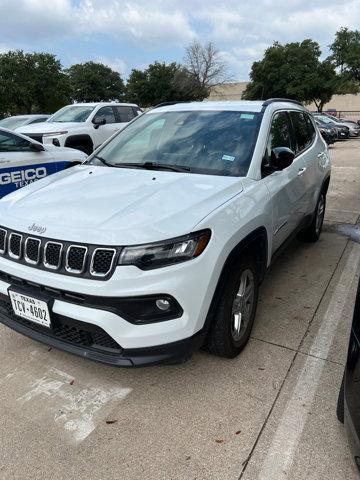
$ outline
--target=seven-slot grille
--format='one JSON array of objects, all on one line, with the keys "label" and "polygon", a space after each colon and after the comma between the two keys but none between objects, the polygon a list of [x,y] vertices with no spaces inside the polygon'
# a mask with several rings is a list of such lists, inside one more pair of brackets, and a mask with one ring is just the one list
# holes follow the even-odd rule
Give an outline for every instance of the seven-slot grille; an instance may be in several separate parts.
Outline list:
[{"label": "seven-slot grille", "polygon": [[29,264],[36,268],[55,271],[58,273],[72,275],[81,275],[89,278],[104,279],[108,278],[113,272],[115,263],[118,253],[118,249],[88,245],[79,245],[68,242],[58,241],[36,237],[8,230],[0,227],[0,255],[22,263]]}]

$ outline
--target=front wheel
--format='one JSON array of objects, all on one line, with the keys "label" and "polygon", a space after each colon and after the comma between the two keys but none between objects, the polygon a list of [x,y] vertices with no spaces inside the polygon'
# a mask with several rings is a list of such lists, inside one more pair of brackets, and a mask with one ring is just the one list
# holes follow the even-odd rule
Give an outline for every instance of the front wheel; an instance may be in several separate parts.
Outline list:
[{"label": "front wheel", "polygon": [[259,283],[259,277],[254,257],[246,257],[234,263],[224,280],[221,291],[207,339],[206,347],[209,352],[216,355],[228,358],[234,358],[242,351],[249,339],[254,321],[258,299]]},{"label": "front wheel", "polygon": [[300,234],[300,238],[305,241],[311,242],[315,242],[319,239],[322,229],[325,214],[326,200],[325,192],[321,192],[319,197],[311,224],[303,231]]}]

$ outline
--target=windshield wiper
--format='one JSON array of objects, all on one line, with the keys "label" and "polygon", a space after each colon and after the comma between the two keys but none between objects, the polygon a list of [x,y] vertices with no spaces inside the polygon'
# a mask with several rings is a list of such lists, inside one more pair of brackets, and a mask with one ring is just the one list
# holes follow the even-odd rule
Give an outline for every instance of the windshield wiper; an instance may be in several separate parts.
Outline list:
[{"label": "windshield wiper", "polygon": [[115,166],[109,163],[102,157],[98,155],[94,155],[93,158],[95,158],[99,160],[105,165],[109,167],[112,167]]},{"label": "windshield wiper", "polygon": [[128,167],[133,168],[137,168],[153,170],[162,169],[178,172],[191,172],[191,168],[187,166],[176,165],[172,165],[154,162],[151,162],[147,161],[149,162],[137,163],[117,163],[113,165],[119,168],[126,168]]}]

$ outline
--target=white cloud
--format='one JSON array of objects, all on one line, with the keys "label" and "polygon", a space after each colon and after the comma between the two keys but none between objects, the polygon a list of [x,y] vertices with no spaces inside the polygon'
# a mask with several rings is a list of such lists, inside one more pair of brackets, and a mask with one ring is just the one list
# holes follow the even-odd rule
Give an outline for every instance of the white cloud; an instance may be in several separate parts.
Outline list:
[{"label": "white cloud", "polygon": [[[311,38],[319,42],[323,52],[327,55],[327,46],[332,42],[335,32],[341,27],[360,28],[360,0],[260,0],[226,0],[221,3],[215,0],[120,0],[16,0],[16,8],[13,0],[1,0],[1,10],[7,14],[0,16],[0,46],[8,44],[15,46],[31,45],[36,42],[53,51],[62,41],[68,45],[73,42],[75,55],[79,55],[76,42],[81,39],[82,43],[96,39],[99,47],[94,54],[89,48],[88,59],[104,58],[109,65],[125,74],[134,66],[161,58],[162,52],[166,51],[169,59],[173,50],[175,60],[181,61],[180,50],[194,38],[198,38],[202,41],[213,40],[228,60],[235,78],[246,79],[252,62],[261,58],[266,47],[277,40],[283,43]],[[112,40],[115,47],[111,53],[101,50],[101,37]],[[124,49],[124,44],[132,46],[131,54]],[[138,53],[138,59],[133,59],[134,52]],[[82,58],[87,57],[83,50]]]}]

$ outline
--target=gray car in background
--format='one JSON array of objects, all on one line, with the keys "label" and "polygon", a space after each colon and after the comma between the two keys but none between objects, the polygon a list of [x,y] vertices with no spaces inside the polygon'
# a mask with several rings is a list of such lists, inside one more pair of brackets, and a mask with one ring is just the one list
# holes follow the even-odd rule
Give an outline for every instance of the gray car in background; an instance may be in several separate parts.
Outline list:
[{"label": "gray car in background", "polygon": [[322,113],[315,113],[314,116],[315,118],[320,120],[325,123],[330,124],[334,124],[337,126],[344,126],[348,128],[349,130],[349,136],[354,137],[356,137],[360,135],[360,126],[355,123],[351,121],[346,121],[340,120],[333,116],[328,114]]},{"label": "gray car in background", "polygon": [[23,115],[11,116],[0,120],[0,126],[10,130],[14,130],[19,127],[32,124],[44,122],[51,116],[46,114],[29,115]]}]

